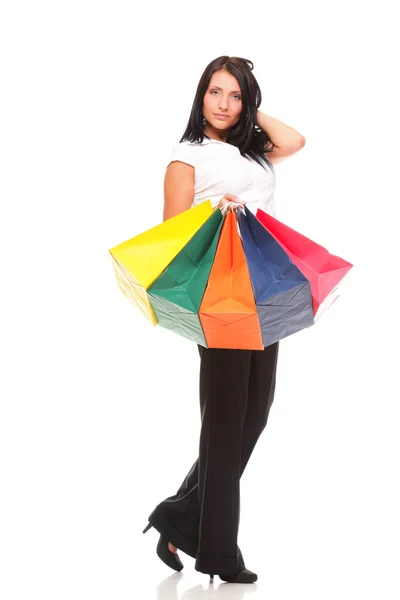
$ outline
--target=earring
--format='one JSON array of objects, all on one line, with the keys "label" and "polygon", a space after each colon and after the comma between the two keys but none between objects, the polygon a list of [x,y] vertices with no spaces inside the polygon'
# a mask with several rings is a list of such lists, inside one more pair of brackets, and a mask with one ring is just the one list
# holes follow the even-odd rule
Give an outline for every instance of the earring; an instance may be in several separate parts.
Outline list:
[{"label": "earring", "polygon": [[203,116],[203,125],[207,124],[206,123],[206,120]]}]

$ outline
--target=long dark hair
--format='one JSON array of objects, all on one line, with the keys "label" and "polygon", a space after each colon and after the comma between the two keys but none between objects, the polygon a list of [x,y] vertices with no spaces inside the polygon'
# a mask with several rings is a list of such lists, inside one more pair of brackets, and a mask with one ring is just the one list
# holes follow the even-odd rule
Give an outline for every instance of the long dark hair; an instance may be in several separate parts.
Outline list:
[{"label": "long dark hair", "polygon": [[256,125],[256,113],[262,101],[262,96],[260,87],[252,72],[254,66],[252,61],[238,57],[220,56],[209,63],[200,78],[186,129],[180,141],[186,141],[202,143],[206,136],[204,132],[205,125],[203,121],[203,99],[212,76],[215,72],[224,69],[236,78],[240,86],[242,101],[242,112],[239,121],[228,131],[227,142],[238,147],[241,154],[247,155],[263,166],[267,165],[271,167],[272,163],[268,159],[265,153],[271,152],[275,146],[267,134]]}]

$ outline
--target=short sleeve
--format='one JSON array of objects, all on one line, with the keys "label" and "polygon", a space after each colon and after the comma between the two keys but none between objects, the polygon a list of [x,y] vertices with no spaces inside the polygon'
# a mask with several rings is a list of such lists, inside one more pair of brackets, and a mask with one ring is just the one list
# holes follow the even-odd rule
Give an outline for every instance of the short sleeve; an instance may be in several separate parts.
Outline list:
[{"label": "short sleeve", "polygon": [[195,167],[195,154],[196,148],[192,145],[190,145],[184,142],[182,142],[175,145],[172,150],[169,162],[168,164],[174,161],[180,161],[188,164]]}]

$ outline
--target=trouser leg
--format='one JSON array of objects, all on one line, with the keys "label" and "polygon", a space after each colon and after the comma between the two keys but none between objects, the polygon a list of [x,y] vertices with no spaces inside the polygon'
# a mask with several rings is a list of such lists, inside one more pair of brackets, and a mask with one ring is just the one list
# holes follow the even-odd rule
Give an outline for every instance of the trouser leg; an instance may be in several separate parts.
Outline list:
[{"label": "trouser leg", "polygon": [[199,475],[198,498],[200,519],[199,524],[199,540],[195,568],[199,572],[228,574],[237,572],[238,568],[237,539],[240,509],[240,489],[242,430],[245,419],[252,350],[211,349],[201,348],[200,385],[201,428],[200,437],[198,471]]},{"label": "trouser leg", "polygon": [[[266,425],[270,408],[274,398],[278,349],[278,342],[260,351],[226,351],[237,353],[251,353],[250,371],[248,381],[247,404],[242,429],[240,464],[240,476],[242,475],[259,436]],[[198,552],[200,525],[199,478],[199,459],[197,459],[187,474],[177,492],[160,503],[149,517],[156,529],[168,536],[170,541],[192,557],[196,557]],[[201,401],[200,405],[207,406],[205,395],[209,386],[203,384],[200,391]],[[207,370],[201,361],[200,386],[207,381]],[[244,568],[244,560],[238,548],[238,568]],[[202,430],[200,435],[205,439],[205,429],[202,422]],[[204,496],[207,504],[213,496]],[[204,347],[198,346],[200,357]],[[207,538],[203,538],[203,548]],[[233,545],[232,539],[229,546]],[[239,511],[239,500],[237,506]],[[233,524],[235,530],[237,525]]]},{"label": "trouser leg", "polygon": [[275,396],[277,365],[279,350],[279,341],[268,346],[262,351],[253,351],[252,356],[248,392],[248,399],[245,418],[242,435],[242,448],[241,467],[243,472],[247,464],[257,442],[261,434],[266,427],[271,407]]}]

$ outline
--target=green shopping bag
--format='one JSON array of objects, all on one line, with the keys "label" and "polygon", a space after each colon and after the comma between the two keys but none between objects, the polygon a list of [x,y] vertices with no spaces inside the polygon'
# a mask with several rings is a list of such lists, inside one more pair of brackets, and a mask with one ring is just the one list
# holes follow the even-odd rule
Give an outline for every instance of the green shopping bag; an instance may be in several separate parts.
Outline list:
[{"label": "green shopping bag", "polygon": [[160,326],[164,327],[203,346],[207,346],[199,316],[199,309],[207,284],[214,259],[221,229],[224,218],[218,206],[205,222],[162,273],[147,290],[150,302]]}]

